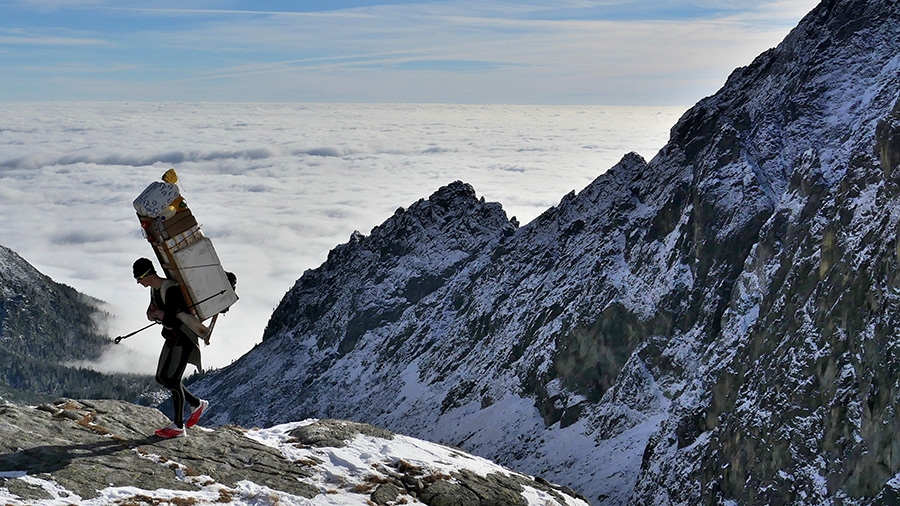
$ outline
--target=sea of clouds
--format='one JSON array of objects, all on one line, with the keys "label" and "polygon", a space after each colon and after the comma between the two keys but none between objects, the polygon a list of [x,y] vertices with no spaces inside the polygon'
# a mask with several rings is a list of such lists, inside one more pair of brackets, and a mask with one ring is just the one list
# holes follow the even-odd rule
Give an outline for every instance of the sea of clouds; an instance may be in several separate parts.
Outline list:
[{"label": "sea of clouds", "polygon": [[[144,312],[150,295],[132,279],[131,264],[138,257],[156,258],[143,236],[131,202],[169,168],[177,169],[182,193],[207,237],[211,238],[225,269],[237,273],[239,302],[218,321],[210,346],[203,348],[204,367],[224,367],[259,343],[270,313],[305,270],[320,266],[333,246],[346,242],[355,229],[365,234],[402,208],[458,179],[473,185],[478,195],[499,203],[524,225],[573,190],[579,191],[632,150],[650,160],[668,139],[669,131],[686,107],[658,107],[360,104],[0,103],[0,245],[12,248],[47,276],[108,303],[110,338],[147,325]],[[161,341],[157,327],[125,340],[93,367],[105,371],[154,372]]]}]

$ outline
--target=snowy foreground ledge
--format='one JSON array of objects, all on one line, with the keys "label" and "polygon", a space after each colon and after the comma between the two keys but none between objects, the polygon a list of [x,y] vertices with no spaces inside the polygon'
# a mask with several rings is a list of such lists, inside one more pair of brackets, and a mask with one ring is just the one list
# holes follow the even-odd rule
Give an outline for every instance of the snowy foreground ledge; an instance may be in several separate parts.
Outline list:
[{"label": "snowy foreground ledge", "polygon": [[427,504],[431,506],[457,505],[588,506],[586,501],[570,490],[508,470],[489,461],[455,449],[399,435],[368,425],[336,420],[309,420],[263,429],[245,429],[229,426],[212,429],[194,427],[187,438],[168,440],[146,435],[167,422],[158,410],[117,401],[61,401],[53,405],[24,407],[3,403],[0,410],[0,503],[15,505],[193,505],[216,504],[253,505],[363,505]]}]

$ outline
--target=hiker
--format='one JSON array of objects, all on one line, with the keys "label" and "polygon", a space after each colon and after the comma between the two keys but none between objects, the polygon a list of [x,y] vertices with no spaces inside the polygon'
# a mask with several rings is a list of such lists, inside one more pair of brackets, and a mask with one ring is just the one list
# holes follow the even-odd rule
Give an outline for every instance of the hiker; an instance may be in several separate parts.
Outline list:
[{"label": "hiker", "polygon": [[[151,301],[146,313],[149,320],[161,323],[163,327],[162,334],[165,340],[159,359],[156,375],[156,381],[172,391],[174,410],[173,424],[155,431],[156,435],[163,438],[186,437],[186,429],[195,425],[209,405],[208,401],[197,398],[182,384],[182,377],[188,363],[200,368],[200,351],[197,335],[182,323],[177,313],[188,313],[189,309],[177,282],[158,276],[151,260],[144,258],[140,258],[133,263],[133,274],[138,284],[151,288]],[[183,421],[185,400],[193,409],[187,420]]]}]

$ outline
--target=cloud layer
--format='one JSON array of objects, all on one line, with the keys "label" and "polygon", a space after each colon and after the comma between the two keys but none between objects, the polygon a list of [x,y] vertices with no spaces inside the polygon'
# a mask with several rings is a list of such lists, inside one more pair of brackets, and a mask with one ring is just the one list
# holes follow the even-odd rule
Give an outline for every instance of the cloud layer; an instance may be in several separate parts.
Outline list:
[{"label": "cloud layer", "polygon": [[[217,323],[212,345],[204,350],[205,366],[223,367],[259,342],[266,322],[282,296],[307,269],[319,266],[333,247],[346,241],[355,229],[365,234],[403,207],[458,179],[472,184],[479,195],[502,204],[508,215],[527,223],[572,190],[580,190],[631,150],[650,159],[668,138],[668,131],[685,108],[675,107],[376,105],[39,103],[0,105],[0,244],[11,248],[52,278],[108,302],[115,317],[110,330],[111,338],[144,326],[148,294],[131,279],[131,263],[140,256],[153,257],[130,203],[144,188],[173,166],[180,176],[182,192],[207,236],[212,238],[224,267],[238,274],[239,303]],[[106,369],[153,372],[161,338],[155,328],[126,340],[104,364]]]}]

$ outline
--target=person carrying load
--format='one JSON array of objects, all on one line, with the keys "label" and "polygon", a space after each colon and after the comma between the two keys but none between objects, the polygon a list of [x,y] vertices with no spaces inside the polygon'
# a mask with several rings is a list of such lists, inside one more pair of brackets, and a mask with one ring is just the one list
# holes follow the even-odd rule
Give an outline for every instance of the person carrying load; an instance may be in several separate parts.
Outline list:
[{"label": "person carrying load", "polygon": [[[172,392],[174,408],[172,425],[155,431],[162,438],[181,437],[186,435],[185,429],[195,425],[210,403],[198,398],[183,386],[182,379],[186,366],[192,363],[201,371],[199,339],[203,339],[207,346],[218,317],[229,310],[238,299],[235,289],[237,280],[234,274],[223,269],[210,239],[203,234],[199,224],[182,196],[174,169],[170,169],[163,175],[162,180],[151,183],[133,202],[144,236],[150,244],[161,267],[162,276],[157,275],[152,259],[140,258],[133,263],[133,275],[138,283],[151,289],[151,300],[146,316],[154,323],[130,334],[115,338],[116,343],[158,323],[162,324],[165,341],[158,362],[156,380]],[[185,402],[193,408],[187,420],[183,422]]]},{"label": "person carrying load", "polygon": [[[182,378],[186,368],[189,363],[201,369],[201,359],[198,335],[185,324],[179,316],[188,312],[188,306],[177,283],[172,280],[163,278],[158,275],[151,260],[144,258],[140,258],[133,263],[133,274],[138,284],[151,288],[151,300],[146,312],[148,320],[160,323],[163,327],[161,333],[165,340],[159,358],[156,375],[156,381],[172,392],[174,412],[172,423],[168,426],[155,431],[156,435],[163,438],[183,437],[187,435],[186,429],[195,425],[209,405],[208,401],[196,397],[183,385]],[[184,420],[185,401],[193,408],[187,420]]]}]

